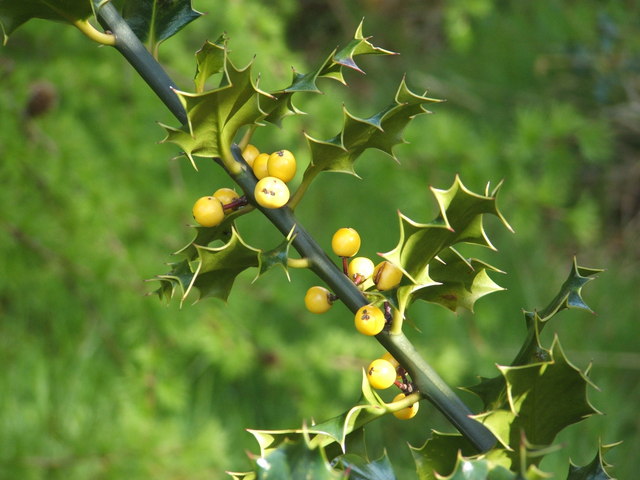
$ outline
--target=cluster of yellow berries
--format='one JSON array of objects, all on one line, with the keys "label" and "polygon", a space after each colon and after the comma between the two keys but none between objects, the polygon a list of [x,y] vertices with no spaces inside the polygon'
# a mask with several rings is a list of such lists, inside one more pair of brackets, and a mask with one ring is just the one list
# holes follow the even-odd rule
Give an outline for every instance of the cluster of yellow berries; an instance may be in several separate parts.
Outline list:
[{"label": "cluster of yellow berries", "polygon": [[[398,286],[402,279],[402,272],[399,268],[387,261],[383,261],[376,265],[367,257],[355,257],[361,247],[361,240],[357,231],[352,228],[339,228],[332,237],[332,251],[343,259],[343,268],[346,274],[356,285],[363,286],[369,281],[379,291],[389,290]],[[384,312],[377,305],[365,305],[358,310],[355,315],[355,327],[361,333],[371,336],[379,334],[385,327],[387,320]],[[313,313],[323,313],[329,310],[336,298],[330,291],[323,287],[315,286],[310,288],[305,296],[305,307]]]},{"label": "cluster of yellow berries", "polygon": [[297,166],[295,157],[289,150],[280,150],[269,154],[260,152],[254,145],[248,144],[242,151],[243,158],[252,169],[254,174],[258,180],[254,191],[254,195],[257,203],[261,206],[267,208],[279,208],[285,205],[289,201],[290,193],[286,183],[290,181],[294,178]]},{"label": "cluster of yellow berries", "polygon": [[[357,231],[352,228],[339,228],[332,237],[332,249],[335,254],[342,258],[344,272],[355,284],[364,289],[373,286],[379,291],[389,290],[399,286],[403,275],[399,268],[387,261],[383,261],[376,265],[367,257],[356,257],[361,245],[361,239]],[[406,380],[406,373],[399,364],[390,354],[386,352],[384,356],[371,362],[367,370],[367,377],[371,386],[376,389],[385,389],[390,387],[394,384],[407,385],[401,381]],[[356,313],[354,320],[356,329],[363,334],[371,336],[377,335],[384,329],[388,322],[388,315],[378,306],[370,304],[361,307]],[[318,286],[312,286],[306,293],[304,300],[306,308],[313,313],[323,313],[329,310],[337,297],[324,287]],[[402,419],[409,419],[415,416],[420,405],[416,402],[409,407],[393,412],[396,417]],[[405,397],[405,393],[400,393],[393,399],[394,403]]]},{"label": "cluster of yellow berries", "polygon": [[233,190],[229,188],[220,188],[214,192],[211,196],[205,196],[198,199],[193,206],[192,213],[194,218],[199,225],[206,227],[213,227],[219,225],[223,220],[226,214],[230,213],[234,209],[233,204],[239,199],[239,195]]},{"label": "cluster of yellow berries", "polygon": [[[371,362],[366,371],[368,381],[371,386],[376,389],[386,389],[395,384],[400,384],[400,382],[406,374],[396,359],[387,352],[381,357]],[[392,413],[398,418],[404,420],[412,418],[417,414],[419,407],[419,403],[417,402],[410,406]],[[393,402],[397,402],[405,397],[405,393],[400,393],[394,397]],[[403,373],[399,376],[399,371]]]},{"label": "cluster of yellow berries", "polygon": [[[286,183],[294,178],[296,171],[296,160],[293,154],[287,150],[280,150],[271,154],[261,153],[255,146],[248,144],[242,152],[243,158],[252,169],[258,181],[255,188],[254,195],[258,204],[266,208],[280,208],[288,202],[290,193]],[[193,216],[197,223],[205,227],[213,227],[219,225],[224,219],[225,215],[234,210],[239,204],[239,195],[233,190],[229,188],[221,188],[212,195],[199,198],[195,203],[192,210]]]}]

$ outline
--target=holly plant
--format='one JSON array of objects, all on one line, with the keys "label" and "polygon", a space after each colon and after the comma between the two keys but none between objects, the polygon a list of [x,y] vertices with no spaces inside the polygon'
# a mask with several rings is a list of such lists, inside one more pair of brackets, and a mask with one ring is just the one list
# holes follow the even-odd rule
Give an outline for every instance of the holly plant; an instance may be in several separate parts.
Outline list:
[{"label": "holly plant", "polygon": [[[416,116],[428,113],[428,106],[439,101],[412,90],[403,77],[385,108],[363,119],[345,108],[331,138],[318,138],[305,134],[311,163],[299,166],[292,151],[263,152],[251,142],[255,132],[272,124],[286,129],[286,117],[302,114],[296,103],[299,96],[318,94],[328,80],[345,84],[346,70],[362,71],[357,62],[363,55],[389,56],[395,53],[372,44],[359,24],[352,39],[333,51],[315,68],[305,73],[294,70],[289,85],[274,91],[261,90],[252,63],[240,67],[232,60],[225,34],[196,51],[194,85],[179,89],[156,61],[159,44],[199,17],[188,0],[21,0],[0,0],[0,20],[5,42],[15,29],[34,17],[72,24],[89,38],[119,50],[175,116],[178,123],[165,126],[165,141],[177,145],[196,168],[200,157],[219,164],[219,177],[231,177],[241,194],[225,187],[197,200],[191,209],[197,225],[194,239],[179,251],[168,272],[157,276],[159,297],[182,302],[193,293],[199,299],[213,297],[226,300],[238,275],[251,268],[258,278],[273,267],[283,268],[289,277],[292,269],[305,268],[316,274],[319,284],[308,289],[304,303],[312,314],[323,314],[339,301],[352,312],[353,335],[368,335],[388,352],[362,371],[359,400],[340,415],[317,423],[301,422],[290,429],[274,431],[251,430],[260,451],[252,457],[254,471],[229,474],[234,479],[396,479],[389,457],[369,458],[363,445],[364,426],[388,414],[411,423],[421,402],[431,402],[451,423],[458,433],[439,433],[424,425],[424,444],[410,447],[418,479],[542,479],[547,475],[538,468],[544,455],[555,450],[554,439],[565,427],[598,413],[586,396],[591,383],[587,374],[570,363],[557,336],[549,346],[541,343],[540,332],[564,309],[590,310],[582,297],[582,288],[601,271],[579,265],[574,259],[557,295],[541,310],[523,312],[527,335],[512,364],[498,366],[494,376],[466,389],[482,399],[482,411],[472,412],[424,359],[404,333],[412,324],[410,314],[414,302],[432,302],[453,311],[472,310],[477,299],[501,289],[491,277],[498,269],[480,259],[465,257],[458,246],[470,243],[494,249],[484,225],[486,216],[496,217],[505,228],[511,229],[498,206],[499,185],[474,193],[456,176],[448,188],[431,190],[439,213],[429,221],[418,221],[398,212],[398,243],[377,262],[358,255],[361,236],[347,225],[332,233],[332,252],[324,252],[295,213],[310,185],[325,171],[355,175],[355,162],[368,149],[377,149],[396,159],[395,147],[404,142],[403,130]],[[235,222],[243,215],[263,215],[283,234],[277,245],[250,245]],[[597,456],[585,466],[567,465],[568,479],[609,479],[602,456],[607,446],[596,447]],[[392,402],[385,402],[376,391],[389,388],[398,390]],[[294,182],[296,170],[302,170],[301,182]]]}]

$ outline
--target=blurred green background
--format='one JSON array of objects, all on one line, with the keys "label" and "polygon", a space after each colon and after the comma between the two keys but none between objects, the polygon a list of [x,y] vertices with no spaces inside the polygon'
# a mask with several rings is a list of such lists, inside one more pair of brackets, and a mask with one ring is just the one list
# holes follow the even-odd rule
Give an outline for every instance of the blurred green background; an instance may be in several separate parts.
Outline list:
[{"label": "blurred green background", "polygon": [[[358,398],[361,367],[383,352],[377,343],[354,333],[349,312],[339,304],[321,318],[305,312],[302,299],[306,289],[317,282],[306,272],[293,271],[291,283],[277,270],[251,284],[255,271],[240,276],[227,304],[215,300],[166,306],[148,293],[156,287],[144,280],[166,271],[170,255],[192,239],[190,207],[195,199],[231,182],[212,163],[202,160],[196,173],[173,146],[157,143],[164,135],[157,122],[176,124],[167,111],[115,51],[90,44],[73,28],[33,20],[15,33],[0,53],[0,479],[219,479],[226,469],[240,471],[249,467],[246,452],[258,449],[247,429],[298,427],[303,419],[324,420],[345,410]],[[505,179],[499,204],[517,233],[513,236],[491,220],[487,228],[498,251],[469,251],[508,272],[493,278],[508,289],[479,301],[475,313],[454,314],[434,305],[417,305],[410,314],[423,333],[410,333],[428,360],[453,385],[469,385],[512,359],[525,332],[521,309],[541,308],[552,298],[568,273],[574,254],[582,265],[607,269],[583,294],[596,313],[564,312],[544,334],[547,345],[557,333],[570,359],[582,369],[592,363],[590,401],[605,414],[570,427],[558,438],[564,448],[543,461],[542,467],[564,479],[569,458],[582,465],[594,457],[599,443],[625,442],[607,455],[619,478],[633,478],[639,448],[637,403],[640,399],[639,261],[640,257],[640,38],[637,21],[640,7],[635,1],[360,0],[194,1],[194,8],[210,13],[164,44],[159,57],[182,89],[190,90],[196,48],[226,30],[231,38],[232,60],[240,66],[254,58],[264,89],[285,87],[293,64],[299,72],[318,64],[337,44],[346,44],[362,17],[375,44],[400,52],[400,57],[363,59],[366,76],[348,72],[349,88],[324,82],[325,95],[301,99],[300,106],[311,115],[260,130],[254,141],[262,150],[293,149],[303,166],[308,160],[302,131],[323,139],[335,135],[343,102],[354,114],[367,117],[389,104],[404,73],[411,89],[448,100],[412,123],[405,136],[411,142],[396,149],[401,166],[379,152],[367,152],[355,165],[362,178],[327,173],[315,182],[299,209],[300,219],[326,248],[334,230],[347,224],[360,230],[366,256],[391,249],[397,241],[397,208],[419,222],[431,220],[437,211],[428,187],[448,188],[456,173],[476,192]],[[380,420],[368,430],[372,443],[382,435],[401,478],[411,478],[412,463],[405,442],[421,446],[431,429],[452,430],[437,412],[425,403],[416,421]],[[254,244],[268,249],[279,243],[276,234],[255,214],[242,219],[239,230]],[[476,409],[477,399],[461,394]]]}]

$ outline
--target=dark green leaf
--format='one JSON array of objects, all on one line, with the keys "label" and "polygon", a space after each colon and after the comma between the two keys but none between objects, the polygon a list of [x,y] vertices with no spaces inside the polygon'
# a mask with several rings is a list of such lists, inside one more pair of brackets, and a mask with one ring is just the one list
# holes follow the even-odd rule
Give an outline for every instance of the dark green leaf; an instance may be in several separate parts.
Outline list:
[{"label": "dark green leaf", "polygon": [[582,298],[581,291],[584,285],[595,278],[602,270],[582,267],[578,266],[575,257],[568,277],[563,284],[560,291],[547,307],[538,312],[524,312],[528,335],[520,351],[511,365],[519,365],[544,359],[545,351],[540,347],[538,337],[541,331],[558,312],[568,308],[576,308],[591,311]]},{"label": "dark green leaf", "polygon": [[113,0],[124,18],[136,35],[152,51],[156,51],[159,44],[179,31],[185,26],[202,15],[191,8],[191,0]]},{"label": "dark green leaf", "polygon": [[301,113],[293,104],[292,99],[293,95],[300,92],[313,93],[322,93],[317,84],[318,78],[327,78],[336,80],[344,84],[343,68],[347,67],[363,73],[355,61],[355,57],[363,55],[394,55],[395,53],[372,45],[367,38],[362,35],[362,21],[351,42],[343,48],[334,50],[324,61],[320,66],[308,73],[301,73],[294,70],[291,84],[286,88],[272,93],[272,98],[260,98],[262,110],[270,113],[265,120],[276,125],[280,125],[284,117]]},{"label": "dark green leaf", "polygon": [[37,0],[0,0],[0,25],[5,43],[12,32],[25,22],[33,18],[52,20],[68,23],[88,18],[93,12],[91,0],[57,0],[53,1]]},{"label": "dark green leaf", "polygon": [[609,449],[618,445],[617,443],[612,445],[605,445],[600,447],[594,458],[589,464],[582,466],[570,465],[567,480],[612,480],[613,478],[607,472],[605,468],[610,466],[603,460],[604,453]]},{"label": "dark green leaf", "polygon": [[574,308],[583,309],[592,312],[582,298],[581,291],[583,286],[595,278],[594,276],[604,271],[601,269],[596,269],[578,266],[576,258],[574,258],[571,270],[567,279],[562,286],[561,290],[548,306],[538,314],[544,322],[556,313],[567,308]]}]

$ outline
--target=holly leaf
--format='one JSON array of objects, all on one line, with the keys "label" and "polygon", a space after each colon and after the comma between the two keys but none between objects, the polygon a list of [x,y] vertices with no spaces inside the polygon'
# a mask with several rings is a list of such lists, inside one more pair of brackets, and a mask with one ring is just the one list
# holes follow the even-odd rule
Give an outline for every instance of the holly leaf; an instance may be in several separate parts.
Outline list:
[{"label": "holly leaf", "polygon": [[325,78],[336,80],[345,85],[344,72],[345,67],[359,72],[364,73],[355,61],[356,57],[366,55],[395,55],[396,53],[373,45],[369,40],[370,37],[364,37],[362,32],[363,22],[360,22],[352,40],[343,48],[334,50],[317,68],[307,73],[301,73],[293,70],[291,84],[283,89],[273,92],[271,98],[261,98],[261,107],[270,114],[264,120],[279,126],[286,116],[303,113],[294,106],[292,99],[293,95],[300,92],[311,93],[322,93],[317,84],[318,79]]},{"label": "holly leaf", "polygon": [[223,34],[214,42],[207,41],[196,53],[196,72],[194,80],[196,92],[203,92],[205,88],[205,82],[214,75],[224,72],[226,55],[226,47],[228,38]]},{"label": "holly leaf", "polygon": [[410,446],[410,450],[415,463],[419,480],[438,480],[436,474],[441,475],[449,475],[454,471],[459,453],[466,456],[470,456],[477,452],[475,448],[466,438],[459,434],[442,433],[434,431],[431,438],[425,442],[423,446],[418,448]]},{"label": "holly leaf", "polygon": [[363,369],[361,382],[362,396],[356,405],[339,415],[320,423],[296,429],[274,430],[249,430],[260,444],[261,456],[265,456],[271,451],[287,440],[296,439],[301,436],[310,439],[309,444],[312,448],[320,447],[324,448],[334,443],[338,444],[342,454],[345,453],[348,438],[361,431],[364,425],[385,414],[389,411],[385,403],[371,387],[368,381],[366,374]]},{"label": "holly leaf", "polygon": [[[587,376],[568,361],[556,337],[550,350],[550,360],[521,366],[499,366],[506,390],[506,401],[502,406],[479,415],[475,417],[491,430],[505,448],[514,465],[520,465],[521,452],[512,450],[510,446],[518,445],[522,434],[534,445],[546,446],[551,444],[557,434],[567,426],[599,413],[590,403],[587,398],[587,386],[592,385]],[[535,464],[538,460],[534,458],[530,461]]]},{"label": "holly leaf", "polygon": [[258,257],[258,272],[254,280],[255,281],[261,276],[274,267],[280,267],[284,270],[288,280],[290,279],[288,268],[289,251],[295,237],[293,228],[292,230],[283,241],[278,246],[271,250],[267,251],[260,251]]},{"label": "holly leaf", "polygon": [[529,480],[530,477],[522,477],[499,465],[496,465],[485,459],[470,459],[459,456],[454,470],[450,475],[443,477],[436,477],[443,480],[520,480]]},{"label": "holly leaf", "polygon": [[3,34],[3,43],[6,44],[9,35],[24,23],[33,18],[37,18],[62,22],[72,24],[77,21],[86,19],[91,16],[93,12],[91,0],[57,0],[53,1],[41,0],[0,0],[0,28]]},{"label": "holly leaf", "polygon": [[256,480],[256,476],[255,472],[232,472],[228,471],[224,473],[226,473],[232,477],[232,480]]},{"label": "holly leaf", "polygon": [[265,456],[256,460],[257,480],[295,480],[305,478],[324,480],[337,479],[343,477],[339,473],[334,471],[329,464],[321,448],[310,448],[305,439],[299,439],[295,441],[285,441],[277,448]]},{"label": "holly leaf", "polygon": [[340,457],[340,463],[349,474],[348,476],[349,480],[395,480],[396,476],[391,463],[385,451],[383,456],[377,460],[371,461],[358,455],[348,454]]},{"label": "holly leaf", "polygon": [[544,359],[545,353],[541,348],[537,339],[541,331],[556,314],[563,310],[570,308],[575,308],[593,312],[586,304],[582,297],[582,288],[598,274],[604,270],[583,267],[579,266],[574,258],[568,277],[563,284],[559,292],[549,304],[539,312],[524,311],[524,314],[528,335],[520,351],[512,363],[512,365],[524,364],[531,360]]},{"label": "holly leaf", "polygon": [[125,20],[139,39],[146,44],[150,51],[156,52],[160,43],[174,35],[187,25],[203,14],[192,9],[191,0],[112,0]]},{"label": "holly leaf", "polygon": [[613,480],[613,478],[607,473],[606,468],[612,466],[605,462],[603,458],[606,451],[618,445],[619,443],[608,445],[602,445],[598,450],[593,460],[589,464],[582,466],[577,466],[572,463],[569,467],[569,472],[566,480]]},{"label": "holly leaf", "polygon": [[350,113],[347,109],[343,107],[343,126],[341,131],[331,139],[325,140],[319,140],[305,134],[311,153],[311,163],[303,175],[307,177],[313,177],[322,171],[330,171],[347,173],[355,175],[354,164],[357,159],[366,149],[371,148],[381,150],[396,159],[393,149],[398,144],[405,143],[402,134],[407,124],[417,115],[430,112],[424,107],[424,103],[438,102],[439,100],[416,94],[409,90],[403,78],[394,98],[394,102],[383,110],[368,118],[360,118]]},{"label": "holly leaf", "polygon": [[467,259],[463,257],[453,248],[449,248],[438,255],[438,261],[432,262],[429,269],[429,276],[435,283],[424,288],[416,289],[412,294],[412,301],[421,300],[439,304],[456,313],[461,307],[473,312],[475,301],[484,296],[504,289],[494,282],[489,276],[487,271],[502,272],[496,268],[477,259]]},{"label": "holly leaf", "polygon": [[171,271],[167,274],[155,277],[162,282],[158,293],[161,297],[171,298],[179,288],[181,295],[182,304],[194,287],[200,292],[197,301],[210,297],[216,297],[226,301],[230,292],[236,277],[244,270],[258,265],[258,256],[260,251],[246,244],[239,235],[235,228],[232,228],[231,235],[227,243],[219,247],[207,247],[194,244],[193,248],[197,250],[197,258],[193,260],[185,260],[173,265]]},{"label": "holly leaf", "polygon": [[[223,57],[222,77],[218,88],[198,93],[176,92],[187,113],[188,123],[179,128],[163,125],[168,134],[163,141],[177,144],[196,167],[193,157],[223,158],[232,163],[231,145],[239,129],[248,125],[257,125],[266,115],[259,105],[259,97],[268,98],[270,95],[258,89],[252,78],[251,71],[252,62],[242,69],[237,69],[228,58],[226,44],[223,40],[222,45],[218,44],[218,48],[207,48],[201,51],[198,65],[219,64],[221,53]],[[199,85],[207,77],[208,72],[195,77]]]},{"label": "holly leaf", "polygon": [[[352,69],[364,74],[364,73],[356,63],[354,57],[364,55],[396,55],[397,53],[375,46],[369,42],[369,37],[364,37],[362,29],[363,25],[362,20],[357,28],[352,41],[334,54],[332,59],[334,64]],[[342,74],[342,69],[337,67],[331,67],[326,71],[321,73],[321,76],[333,78],[345,84],[346,83]]]},{"label": "holly leaf", "polygon": [[512,230],[498,209],[496,202],[498,187],[490,194],[481,195],[473,193],[462,184],[460,179],[457,175],[453,184],[448,190],[431,189],[438,203],[440,213],[432,222],[424,224],[417,223],[399,212],[400,226],[400,238],[397,247],[381,256],[399,267],[414,284],[432,283],[433,279],[429,275],[429,264],[444,250],[460,242],[472,243],[495,249],[485,233],[483,225],[483,215],[490,214],[497,216],[507,228]]},{"label": "holly leaf", "polygon": [[552,300],[548,306],[539,313],[541,321],[545,322],[559,312],[568,308],[573,308],[582,309],[587,311],[593,313],[591,309],[584,301],[582,297],[582,288],[589,282],[594,279],[596,275],[603,272],[605,270],[583,267],[578,265],[576,257],[574,257],[571,269],[569,274],[556,297]]},{"label": "holly leaf", "polygon": [[[524,312],[524,316],[527,327],[527,335],[519,352],[511,363],[510,366],[519,366],[551,361],[552,353],[540,344],[540,332],[557,313],[566,308],[584,308],[585,303],[581,295],[581,290],[583,286],[602,270],[578,266],[574,258],[567,280],[563,284],[557,294],[547,307],[538,312]],[[505,380],[503,376],[499,376],[492,378],[482,378],[480,384],[465,389],[479,396],[483,401],[485,410],[497,409],[506,402],[506,395]]]}]

